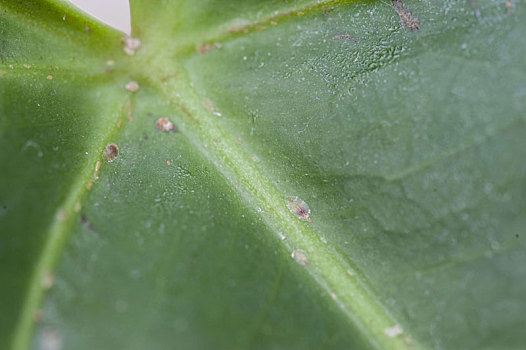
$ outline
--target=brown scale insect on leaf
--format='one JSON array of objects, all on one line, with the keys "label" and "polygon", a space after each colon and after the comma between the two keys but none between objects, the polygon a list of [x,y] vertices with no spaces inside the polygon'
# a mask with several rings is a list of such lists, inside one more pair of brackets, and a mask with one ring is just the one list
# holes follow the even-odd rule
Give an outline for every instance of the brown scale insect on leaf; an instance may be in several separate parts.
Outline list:
[{"label": "brown scale insect on leaf", "polygon": [[412,14],[412,12],[407,8],[402,0],[392,0],[392,5],[395,10],[399,16],[401,24],[406,27],[412,31],[418,31],[420,28],[420,19]]},{"label": "brown scale insect on leaf", "polygon": [[336,35],[332,38],[335,40],[340,39],[352,39],[352,36],[349,34],[338,34],[340,35]]},{"label": "brown scale insect on leaf", "polygon": [[168,132],[173,131],[173,132],[177,132],[177,130],[175,126],[169,119],[165,118],[158,118],[155,123],[157,130]]},{"label": "brown scale insect on leaf", "polygon": [[305,252],[301,250],[297,249],[299,250],[294,250],[291,255],[292,258],[299,264],[303,266],[304,266],[308,265],[309,261],[309,260]]},{"label": "brown scale insect on leaf", "polygon": [[297,197],[292,197],[287,200],[287,208],[297,217],[301,220],[309,222],[313,222],[310,218],[310,214],[311,212],[309,206],[302,200]]},{"label": "brown scale insect on leaf", "polygon": [[107,145],[103,153],[103,157],[105,161],[110,162],[111,162],[114,160],[115,160],[119,153],[119,150],[117,145],[113,143],[111,143]]},{"label": "brown scale insect on leaf", "polygon": [[201,44],[197,46],[197,51],[202,55],[214,49],[218,49],[222,47],[222,44],[221,44],[217,42],[213,44],[208,43],[204,44]]},{"label": "brown scale insect on leaf", "polygon": [[130,81],[130,82],[126,84],[125,89],[132,92],[135,92],[139,90],[139,85],[138,83],[134,81]]}]

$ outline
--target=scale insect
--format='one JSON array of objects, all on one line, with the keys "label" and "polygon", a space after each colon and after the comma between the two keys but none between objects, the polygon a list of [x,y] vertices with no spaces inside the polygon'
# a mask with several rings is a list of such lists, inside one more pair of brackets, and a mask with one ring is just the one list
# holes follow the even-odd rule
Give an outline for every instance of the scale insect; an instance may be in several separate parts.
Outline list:
[{"label": "scale insect", "polygon": [[308,205],[302,200],[295,196],[287,199],[287,207],[291,212],[292,213],[301,220],[306,221],[310,223],[312,220],[310,219],[310,215],[311,211]]}]

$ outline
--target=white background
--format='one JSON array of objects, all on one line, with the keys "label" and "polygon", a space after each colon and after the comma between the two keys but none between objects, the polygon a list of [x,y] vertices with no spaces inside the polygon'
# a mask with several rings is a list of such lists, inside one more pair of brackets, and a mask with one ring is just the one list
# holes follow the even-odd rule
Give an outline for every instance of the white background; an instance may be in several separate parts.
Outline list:
[{"label": "white background", "polygon": [[131,29],[130,18],[129,1],[127,0],[68,0],[84,11],[104,22],[130,35]]}]

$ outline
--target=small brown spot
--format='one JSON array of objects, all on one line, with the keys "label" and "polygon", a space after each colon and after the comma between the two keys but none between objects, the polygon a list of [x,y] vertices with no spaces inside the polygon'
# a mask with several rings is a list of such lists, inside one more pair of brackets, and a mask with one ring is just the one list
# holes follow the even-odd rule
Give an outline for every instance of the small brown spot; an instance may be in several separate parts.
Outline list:
[{"label": "small brown spot", "polygon": [[133,81],[132,81],[127,84],[126,83],[125,89],[132,92],[135,92],[139,90],[139,84],[137,82]]},{"label": "small brown spot", "polygon": [[199,52],[199,54],[203,55],[209,51],[212,50],[212,45],[208,44],[202,44],[197,47],[197,52]]},{"label": "small brown spot", "polygon": [[88,34],[92,34],[92,31],[90,27],[86,26],[85,29]]},{"label": "small brown spot", "polygon": [[49,75],[47,77],[48,80],[52,80],[53,78],[53,76]]},{"label": "small brown spot", "polygon": [[335,35],[333,38],[334,40],[339,39],[350,39],[352,38],[351,35],[347,34],[342,34],[340,35]]},{"label": "small brown spot", "polygon": [[309,261],[307,256],[305,252],[301,250],[296,250],[292,252],[291,257],[299,264],[303,266],[304,266],[308,265]]},{"label": "small brown spot", "polygon": [[510,9],[514,7],[514,4],[510,1],[509,0],[505,2],[505,7],[509,9]]},{"label": "small brown spot", "polygon": [[91,189],[93,186],[93,181],[90,180],[87,185],[88,186],[86,186],[88,190],[92,190]]},{"label": "small brown spot", "polygon": [[310,218],[310,213],[311,213],[310,209],[306,203],[302,200],[297,197],[292,197],[287,200],[287,206],[290,211],[296,216],[303,221],[312,222]]},{"label": "small brown spot", "polygon": [[410,10],[406,8],[404,2],[401,0],[392,0],[392,5],[395,10],[399,16],[401,24],[406,27],[412,31],[416,31],[420,29],[420,19],[412,14]]},{"label": "small brown spot", "polygon": [[168,74],[162,77],[161,80],[163,82],[165,82],[171,78],[176,77],[177,75],[177,73],[170,73],[172,74]]},{"label": "small brown spot", "polygon": [[113,143],[111,143],[107,145],[103,153],[103,157],[105,161],[110,162],[111,162],[114,160],[115,160],[119,153],[119,150],[117,145]]},{"label": "small brown spot", "polygon": [[329,13],[330,12],[332,11],[336,8],[333,6],[325,6],[323,7],[322,8],[322,15],[326,18]]},{"label": "small brown spot", "polygon": [[207,43],[198,45],[197,50],[201,55],[203,55],[208,52],[214,49],[218,49],[222,47],[222,44],[221,44],[217,42],[213,44]]},{"label": "small brown spot", "polygon": [[157,129],[161,131],[169,132],[171,131],[175,132],[177,131],[174,125],[169,119],[165,118],[160,118],[156,120],[155,124]]},{"label": "small brown spot", "polygon": [[171,163],[168,159],[168,161],[166,161],[166,163],[169,167],[171,164]]},{"label": "small brown spot", "polygon": [[248,33],[250,28],[249,25],[241,23],[240,24],[236,24],[229,27],[228,30],[229,32],[234,33],[240,33],[240,32],[244,33]]},{"label": "small brown spot", "polygon": [[471,5],[475,12],[475,17],[480,20],[481,18],[481,13],[480,8],[477,6],[476,1],[477,0],[470,0]]}]

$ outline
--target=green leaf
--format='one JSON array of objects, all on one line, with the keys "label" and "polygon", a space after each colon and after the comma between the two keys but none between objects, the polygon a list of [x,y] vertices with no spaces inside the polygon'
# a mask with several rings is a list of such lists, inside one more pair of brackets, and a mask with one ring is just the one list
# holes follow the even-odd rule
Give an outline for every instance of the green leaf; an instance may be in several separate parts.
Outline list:
[{"label": "green leaf", "polygon": [[[121,35],[80,14],[66,4],[43,1],[0,1],[0,132],[0,233],[0,277],[5,287],[0,290],[0,348],[85,349],[275,349],[421,349],[519,349],[525,344],[526,313],[524,267],[526,260],[526,165],[522,159],[526,145],[526,27],[524,2],[518,1],[347,1],[213,1],[132,2],[133,36],[142,41],[132,56],[124,54]],[[103,153],[108,143],[115,143],[120,150],[114,161],[104,161]],[[158,130],[159,117],[174,122],[178,132]],[[124,88],[131,80],[139,83],[137,92]]]}]

